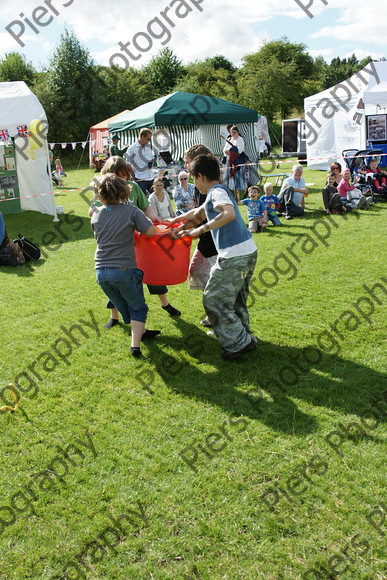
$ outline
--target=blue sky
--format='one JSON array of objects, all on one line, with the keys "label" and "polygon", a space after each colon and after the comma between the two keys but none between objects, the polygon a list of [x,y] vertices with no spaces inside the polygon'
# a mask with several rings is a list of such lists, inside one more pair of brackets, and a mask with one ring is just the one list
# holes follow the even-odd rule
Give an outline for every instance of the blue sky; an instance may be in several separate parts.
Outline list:
[{"label": "blue sky", "polygon": [[[383,0],[374,0],[371,11],[365,0],[327,0],[327,6],[320,0],[299,0],[306,6],[311,2],[309,9],[315,18],[309,18],[295,0],[245,0],[239,3],[233,0],[124,0],[115,4],[76,0],[17,0],[2,5],[0,20],[0,57],[10,51],[22,52],[37,68],[47,65],[65,25],[70,26],[90,52],[97,63],[107,65],[112,54],[120,51],[118,41],[129,42],[133,48],[133,37],[138,33],[146,31],[148,22],[158,16],[166,29],[160,39],[151,38],[152,45],[148,51],[133,51],[133,55],[139,56],[138,61],[127,59],[131,66],[142,66],[163,47],[162,42],[171,36],[167,44],[185,63],[217,54],[223,54],[236,64],[240,64],[242,58],[245,54],[257,51],[265,40],[271,40],[286,36],[293,42],[304,42],[314,57],[320,54],[328,61],[335,56],[345,57],[355,53],[359,59],[369,54],[376,59],[387,55],[387,12]],[[26,28],[20,38],[25,45],[21,47],[5,28],[15,21],[11,29],[16,34],[21,34],[21,26]],[[53,16],[52,22],[46,26],[38,26],[33,19],[33,12],[43,22]],[[169,6],[168,16],[173,26],[159,15]],[[27,18],[39,31],[38,35],[23,20]],[[153,30],[161,36],[162,30],[153,25]],[[139,35],[138,41],[146,42],[146,37]]]}]

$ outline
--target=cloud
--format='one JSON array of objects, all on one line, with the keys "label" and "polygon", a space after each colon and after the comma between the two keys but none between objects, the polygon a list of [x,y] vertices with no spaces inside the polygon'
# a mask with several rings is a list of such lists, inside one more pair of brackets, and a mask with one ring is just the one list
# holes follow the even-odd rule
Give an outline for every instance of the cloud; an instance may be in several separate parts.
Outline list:
[{"label": "cloud", "polygon": [[[386,37],[384,33],[387,27],[387,12],[385,8],[385,4],[377,1],[373,2],[372,9],[366,2],[358,0],[351,0],[351,7],[348,9],[348,4],[345,0],[345,6],[338,14],[330,26],[326,26],[310,35],[309,39],[315,39],[328,38],[333,40],[346,41],[350,41],[354,43],[358,46],[366,43],[386,46]],[[341,0],[336,0],[332,5],[342,4]],[[380,3],[380,9],[377,8]]]},{"label": "cloud", "polygon": [[[40,27],[38,36],[25,24],[26,30],[22,40],[27,41],[24,50],[6,33],[0,33],[1,51],[27,51],[29,60],[36,62],[45,59],[47,64],[49,53],[57,44],[64,25],[69,26],[93,56],[98,64],[108,65],[111,55],[119,51],[118,42],[131,42],[136,33],[146,31],[149,21],[163,13],[171,34],[171,39],[167,44],[184,63],[221,53],[234,63],[239,65],[244,55],[258,51],[264,41],[288,36],[291,42],[310,42],[312,56],[320,54],[329,59],[338,54],[343,55],[342,44],[349,45],[348,53],[379,55],[387,43],[383,32],[387,25],[387,13],[383,0],[374,0],[372,9],[362,0],[351,0],[350,7],[347,0],[328,0],[328,6],[320,0],[314,0],[312,7],[314,18],[310,19],[294,0],[244,0],[243,5],[233,0],[201,0],[201,13],[194,5],[200,0],[176,0],[171,8],[171,0],[123,0],[119,3],[109,3],[108,7],[100,6],[91,0],[74,1],[68,7],[63,6],[70,0],[51,0],[51,4],[59,13],[47,27]],[[29,20],[38,5],[45,6],[44,0],[17,0],[3,3],[0,18],[2,29],[13,20],[17,20],[21,11]],[[162,39],[154,40],[150,50],[141,54],[140,60],[129,63],[138,67],[142,66],[163,47]],[[179,18],[175,12],[185,4],[193,9],[185,18]],[[376,44],[381,49],[372,51]]]}]

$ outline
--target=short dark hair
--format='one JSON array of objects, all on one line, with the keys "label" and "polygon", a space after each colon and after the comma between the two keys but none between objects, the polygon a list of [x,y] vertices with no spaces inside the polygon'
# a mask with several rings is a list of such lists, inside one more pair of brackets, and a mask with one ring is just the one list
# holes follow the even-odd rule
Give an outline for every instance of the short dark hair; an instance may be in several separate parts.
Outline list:
[{"label": "short dark hair", "polygon": [[189,167],[189,171],[194,177],[198,177],[199,173],[206,177],[208,181],[220,181],[220,174],[219,163],[217,159],[212,155],[199,155],[190,163]]},{"label": "short dark hair", "polygon": [[127,182],[123,179],[111,173],[108,173],[102,177],[96,186],[97,192],[101,200],[107,204],[114,204],[122,202],[126,202],[129,198],[130,194],[130,190]]}]

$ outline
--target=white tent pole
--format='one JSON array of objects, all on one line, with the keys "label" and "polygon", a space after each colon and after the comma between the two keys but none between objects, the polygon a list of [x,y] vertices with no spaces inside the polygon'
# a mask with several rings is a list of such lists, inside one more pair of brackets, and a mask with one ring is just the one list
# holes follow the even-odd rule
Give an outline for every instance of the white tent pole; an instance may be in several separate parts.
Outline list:
[{"label": "white tent pole", "polygon": [[[78,165],[77,169],[78,171],[83,157],[84,153],[86,147],[84,148],[82,148],[82,152]],[[87,137],[87,140],[85,141],[89,141],[90,134],[90,130]]]}]

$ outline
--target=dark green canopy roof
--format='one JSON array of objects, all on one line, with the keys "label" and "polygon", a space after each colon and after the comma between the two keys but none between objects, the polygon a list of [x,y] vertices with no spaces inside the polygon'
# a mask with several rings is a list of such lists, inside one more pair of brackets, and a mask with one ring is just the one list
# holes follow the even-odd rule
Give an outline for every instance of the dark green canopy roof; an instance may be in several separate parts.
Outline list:
[{"label": "dark green canopy roof", "polygon": [[246,107],[232,103],[222,99],[178,91],[140,106],[118,120],[108,124],[110,133],[139,129],[143,127],[159,127],[189,125],[223,124],[247,122],[256,122],[259,117],[257,112]]}]

